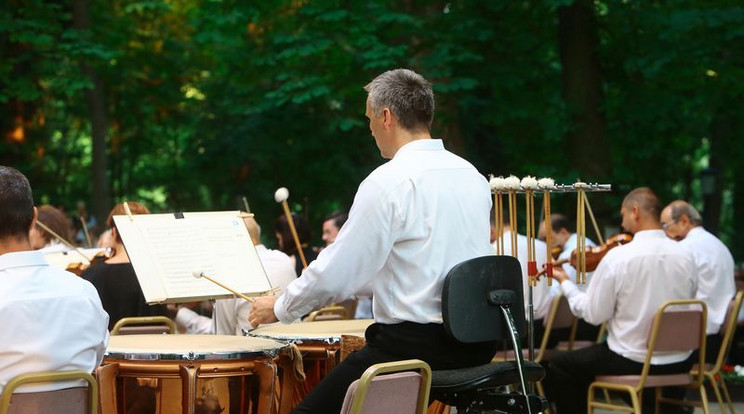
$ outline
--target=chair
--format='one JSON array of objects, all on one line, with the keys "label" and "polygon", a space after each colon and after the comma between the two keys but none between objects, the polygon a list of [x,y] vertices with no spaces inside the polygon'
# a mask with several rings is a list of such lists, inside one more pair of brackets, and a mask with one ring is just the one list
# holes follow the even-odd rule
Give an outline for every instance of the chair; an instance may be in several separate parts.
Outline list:
[{"label": "chair", "polygon": [[[82,413],[93,414],[97,413],[98,397],[98,387],[95,378],[89,373],[78,370],[70,371],[55,371],[21,374],[11,379],[4,388],[0,397],[0,414],[19,414],[32,412],[39,413]],[[82,379],[87,382],[87,386],[76,386],[59,390],[15,393],[19,387],[29,384],[68,382]]]},{"label": "chair", "polygon": [[333,305],[331,306],[327,306],[312,312],[308,315],[305,321],[309,322],[314,321],[339,320],[348,319],[347,317],[346,308],[342,306]]},{"label": "chair", "polygon": [[[721,327],[722,343],[716,360],[712,363],[706,363],[703,374],[711,385],[720,407],[723,414],[725,414],[724,405],[720,390],[722,390],[731,414],[736,414],[733,404],[724,380],[720,374],[721,370],[727,359],[737,325],[737,319],[744,297],[744,290],[737,292],[734,298],[729,304],[724,322]],[[696,364],[692,371],[692,375],[696,375],[699,368]]]},{"label": "chair", "polygon": [[360,379],[353,382],[348,388],[340,414],[423,414],[427,411],[431,378],[431,371],[429,365],[423,361],[414,359],[377,364],[373,365],[364,372]]},{"label": "chair", "polygon": [[[704,367],[707,307],[701,300],[687,299],[669,301],[660,306],[653,321],[647,342],[647,351],[645,361],[640,375],[598,376],[590,386],[588,396],[588,413],[593,414],[596,408],[641,414],[642,393],[645,388],[656,387],[656,410],[658,414],[661,402],[683,405],[691,405],[687,402],[661,397],[662,386],[676,386],[699,389],[704,413],[709,414],[709,407],[703,381],[703,373],[699,371],[693,375],[686,373],[662,375],[649,375],[652,355],[658,352],[675,352],[699,350],[699,364]],[[617,391],[630,393],[631,407],[610,402],[595,401],[595,390]],[[688,306],[681,310],[667,310],[669,307]]]},{"label": "chair", "polygon": [[175,324],[171,319],[164,316],[153,316],[149,317],[129,317],[120,319],[116,323],[111,331],[111,335],[155,334],[175,334],[177,330]]},{"label": "chair", "polygon": [[[444,282],[442,298],[442,315],[445,329],[450,336],[463,343],[509,340],[517,357],[516,361],[497,362],[469,368],[432,371],[432,397],[448,405],[456,406],[459,413],[478,413],[498,410],[508,413],[537,413],[547,408],[547,403],[543,398],[527,393],[527,383],[540,380],[544,375],[544,370],[538,363],[522,360],[520,339],[525,333],[525,319],[523,309],[522,275],[519,263],[514,257],[489,255],[468,260],[453,267],[448,274]],[[524,394],[504,391],[505,387],[520,383]]]}]

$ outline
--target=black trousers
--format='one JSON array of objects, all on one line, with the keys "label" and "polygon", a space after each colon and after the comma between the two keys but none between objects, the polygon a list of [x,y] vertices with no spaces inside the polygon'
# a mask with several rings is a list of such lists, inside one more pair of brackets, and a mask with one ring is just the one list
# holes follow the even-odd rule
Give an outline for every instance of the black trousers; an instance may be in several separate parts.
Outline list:
[{"label": "black trousers", "polygon": [[366,330],[365,335],[367,344],[363,349],[350,355],[334,369],[306,396],[293,413],[314,413],[318,414],[339,413],[348,387],[354,380],[359,379],[364,371],[373,364],[408,359],[421,359],[428,363],[433,370],[468,367],[489,363],[495,352],[495,343],[462,344],[448,337],[442,324],[420,324],[408,322],[398,324],[388,325],[374,323]]},{"label": "black trousers", "polygon": [[[606,343],[601,343],[587,348],[561,353],[551,360],[547,378],[550,384],[548,399],[556,404],[558,414],[587,413],[587,399],[589,386],[597,375],[615,375],[640,374],[643,364],[623,357],[610,350]],[[651,365],[650,374],[668,374],[689,372],[694,362],[691,357],[682,362],[665,365]]]}]

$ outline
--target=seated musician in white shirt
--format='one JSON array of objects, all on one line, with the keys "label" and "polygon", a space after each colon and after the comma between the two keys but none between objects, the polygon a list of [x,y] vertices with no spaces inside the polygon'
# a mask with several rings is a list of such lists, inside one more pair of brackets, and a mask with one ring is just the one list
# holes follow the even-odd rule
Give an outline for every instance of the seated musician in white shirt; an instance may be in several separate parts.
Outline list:
[{"label": "seated musician in white shirt", "polygon": [[[242,335],[243,330],[247,331],[254,328],[247,319],[251,308],[251,303],[241,298],[216,300],[213,312],[213,318],[202,316],[186,307],[180,307],[176,316],[176,323],[190,334],[210,334],[214,333],[222,335]],[[244,221],[259,258],[273,287],[278,287],[283,291],[289,283],[297,278],[293,264],[289,257],[281,251],[267,249],[261,242],[261,228],[253,217],[244,217]]]},{"label": "seated musician in white shirt", "polygon": [[[25,176],[13,168],[0,165],[0,286],[0,319],[3,325],[0,331],[0,393],[10,379],[20,374],[44,371],[75,370],[93,372],[102,360],[108,339],[108,316],[103,309],[96,289],[88,282],[73,274],[49,265],[42,252],[32,250],[28,235],[37,217],[29,183]],[[78,385],[74,383],[22,387],[19,392],[29,392],[67,388]]]},{"label": "seated musician in white shirt", "polygon": [[347,220],[337,237],[281,296],[258,298],[249,317],[253,325],[278,321],[292,322],[315,308],[345,299],[372,282],[374,295],[373,306],[375,322],[366,331],[366,346],[343,361],[303,400],[294,412],[326,414],[339,412],[348,386],[372,364],[414,358],[425,360],[435,370],[479,365],[490,361],[495,351],[495,343],[461,344],[448,337],[442,324],[441,297],[444,278],[454,265],[469,259],[490,254],[488,217],[491,206],[490,188],[486,179],[467,161],[445,150],[442,141],[431,138],[430,131],[434,109],[434,97],[430,83],[411,70],[399,69],[383,73],[365,87],[368,93],[366,113],[372,134],[383,158],[391,159],[374,171],[360,184]]},{"label": "seated musician in white shirt", "polygon": [[[608,323],[608,342],[577,350],[561,353],[551,360],[547,378],[549,385],[548,399],[556,403],[559,414],[587,413],[587,394],[590,383],[599,375],[640,374],[646,355],[646,342],[654,314],[663,303],[670,300],[694,298],[697,287],[697,276],[692,257],[663,233],[659,218],[661,205],[655,194],[649,188],[639,188],[630,192],[623,201],[621,209],[623,229],[634,234],[632,242],[612,249],[601,261],[588,285],[586,292],[580,291],[561,269],[554,269],[554,278],[559,281],[574,314],[593,324]],[[653,356],[651,374],[688,373],[694,363],[689,352],[675,353]]]}]

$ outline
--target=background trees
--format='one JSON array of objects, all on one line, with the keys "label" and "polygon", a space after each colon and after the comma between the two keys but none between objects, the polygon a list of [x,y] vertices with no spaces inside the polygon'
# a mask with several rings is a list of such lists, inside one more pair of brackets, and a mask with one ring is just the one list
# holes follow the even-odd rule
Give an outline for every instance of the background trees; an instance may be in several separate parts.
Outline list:
[{"label": "background trees", "polygon": [[[744,8],[732,0],[624,1],[551,0],[538,2],[492,1],[378,1],[307,0],[254,2],[181,0],[111,1],[9,0],[0,5],[0,162],[20,168],[32,181],[38,202],[72,207],[77,199],[87,200],[101,219],[114,201],[139,198],[156,210],[236,209],[245,195],[262,224],[268,228],[281,211],[271,198],[276,187],[288,186],[293,208],[307,215],[316,229],[322,216],[334,209],[349,207],[359,181],[382,162],[365,123],[363,85],[380,72],[393,67],[412,67],[434,82],[439,105],[433,134],[446,140],[448,147],[470,159],[482,173],[551,176],[564,183],[580,179],[612,183],[617,192],[591,197],[602,223],[616,226],[619,201],[627,190],[644,184],[655,189],[663,199],[688,198],[706,213],[706,226],[721,233],[740,259],[743,249],[735,235],[744,225],[744,180],[736,168],[744,150],[737,139],[743,132]],[[573,199],[557,199],[557,208],[569,212]],[[702,174],[716,179],[714,187],[701,188]]]}]

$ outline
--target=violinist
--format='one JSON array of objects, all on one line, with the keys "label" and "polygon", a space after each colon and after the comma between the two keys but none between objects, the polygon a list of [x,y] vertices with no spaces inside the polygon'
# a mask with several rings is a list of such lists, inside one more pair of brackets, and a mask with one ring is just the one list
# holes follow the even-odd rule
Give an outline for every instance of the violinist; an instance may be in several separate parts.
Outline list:
[{"label": "violinist", "polygon": [[[548,373],[549,389],[549,400],[555,401],[559,414],[587,412],[587,394],[590,383],[599,375],[637,375],[641,373],[646,354],[646,342],[653,317],[660,305],[669,300],[694,298],[697,287],[697,276],[691,256],[664,235],[659,218],[661,207],[658,197],[648,188],[643,187],[631,191],[625,198],[621,206],[622,227],[635,235],[633,240],[608,252],[596,269],[586,291],[582,292],[561,268],[554,269],[553,277],[558,280],[574,314],[592,324],[608,323],[608,337],[606,342],[578,350],[559,353],[551,362]],[[650,370],[651,374],[688,373],[694,360],[685,352],[654,355],[655,361]],[[644,400],[644,412],[653,412],[653,403],[648,411]],[[653,391],[643,394],[653,396]]]},{"label": "violinist", "polygon": [[[70,223],[65,213],[50,205],[43,205],[38,208],[38,220],[65,240],[71,240],[72,230]],[[34,250],[39,250],[43,253],[51,253],[71,250],[66,245],[61,242],[53,235],[49,233],[35,223],[29,234],[31,245]]]},{"label": "violinist", "polygon": [[[91,373],[102,361],[108,339],[107,325],[108,319],[94,288],[87,282],[61,269],[49,265],[43,254],[32,250],[29,235],[37,216],[29,183],[25,176],[11,167],[0,166],[0,284],[0,318],[3,322],[3,327],[0,331],[0,393],[10,379],[20,374],[32,372],[80,369]],[[39,391],[48,391],[69,387],[69,383],[46,384],[39,386]]]},{"label": "violinist", "polygon": [[[542,337],[542,333],[543,325],[542,321],[549,311],[551,300],[550,289],[545,278],[540,278],[536,287],[532,287],[533,297],[533,310],[535,322],[534,326],[535,332],[535,343],[539,343]],[[528,292],[528,285],[529,281],[528,274],[527,245],[527,237],[521,234],[517,234],[517,258],[521,266],[523,278],[523,286],[524,292]],[[547,246],[543,241],[535,240],[535,255],[538,269],[544,268],[547,255]],[[511,231],[509,215],[505,214],[503,217],[504,233],[504,240],[509,240]],[[490,214],[491,226],[490,240],[495,251],[495,243],[497,235],[494,222],[495,218],[493,212]],[[509,243],[505,243],[504,250],[504,255],[512,255],[512,247]],[[529,318],[529,301],[526,299],[524,304],[526,317]]]},{"label": "violinist", "polygon": [[[148,305],[145,299],[134,270],[113,220],[113,216],[126,214],[124,204],[117,204],[110,213],[106,223],[110,228],[113,241],[112,256],[100,263],[85,270],[81,276],[92,283],[97,290],[104,308],[109,315],[109,331],[118,320],[125,317],[148,316],[167,316],[166,305]],[[127,202],[132,214],[149,214],[148,209],[140,203],[134,202]]]},{"label": "violinist", "polygon": [[[570,258],[577,245],[577,234],[572,231],[568,218],[561,214],[553,213],[551,216],[551,231],[552,229],[551,240],[552,244],[551,249],[555,248],[560,251],[557,260],[565,262],[562,265],[563,270],[572,280],[576,280],[576,268],[570,264]],[[541,221],[538,233],[538,239],[544,241],[546,232],[544,221]],[[554,284],[551,288],[551,295],[554,296],[558,294],[560,289],[559,284]],[[586,243],[586,247],[595,247],[596,245],[593,241],[587,238]],[[587,284],[578,285],[576,286],[585,291]],[[591,272],[587,272],[587,282],[591,276]]]}]

